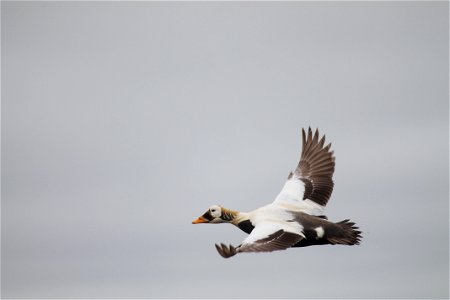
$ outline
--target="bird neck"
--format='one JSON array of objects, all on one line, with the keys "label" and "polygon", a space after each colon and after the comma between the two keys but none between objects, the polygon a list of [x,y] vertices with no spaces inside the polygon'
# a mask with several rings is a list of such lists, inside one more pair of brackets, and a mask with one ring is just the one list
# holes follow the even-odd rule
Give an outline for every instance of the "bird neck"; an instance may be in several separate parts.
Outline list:
[{"label": "bird neck", "polygon": [[239,214],[239,213],[240,212],[236,211],[222,207],[222,214],[221,218],[225,221],[229,222],[233,222],[235,219]]},{"label": "bird neck", "polygon": [[236,225],[242,222],[250,219],[249,214],[244,212],[236,212],[236,214],[234,218],[231,221],[232,224]]}]

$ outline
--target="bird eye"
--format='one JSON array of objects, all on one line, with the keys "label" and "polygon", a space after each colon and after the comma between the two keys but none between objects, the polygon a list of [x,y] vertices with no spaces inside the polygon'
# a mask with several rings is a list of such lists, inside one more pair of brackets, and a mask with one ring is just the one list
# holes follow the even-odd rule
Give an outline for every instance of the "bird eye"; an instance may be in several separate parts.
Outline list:
[{"label": "bird eye", "polygon": [[210,210],[213,212],[214,212],[217,210],[215,209]]}]

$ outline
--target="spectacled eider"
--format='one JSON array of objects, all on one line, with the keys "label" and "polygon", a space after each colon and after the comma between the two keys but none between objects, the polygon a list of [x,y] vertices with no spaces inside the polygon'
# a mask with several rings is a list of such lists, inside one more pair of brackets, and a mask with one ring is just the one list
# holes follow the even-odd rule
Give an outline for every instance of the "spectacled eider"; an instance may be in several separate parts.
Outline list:
[{"label": "spectacled eider", "polygon": [[302,151],[300,161],[295,171],[290,173],[280,193],[272,203],[247,213],[231,210],[218,205],[213,205],[201,216],[192,222],[193,224],[206,223],[231,223],[250,235],[238,247],[215,244],[217,250],[222,257],[227,258],[241,252],[269,252],[277,250],[284,250],[291,247],[300,247],[329,244],[357,245],[362,237],[358,227],[347,219],[336,223],[330,221],[323,215],[323,211],[331,195],[334,185],[332,178],[335,167],[335,158],[331,149],[331,143],[325,146],[325,135],[319,140],[318,129],[313,135],[310,127],[307,135],[302,128]]}]

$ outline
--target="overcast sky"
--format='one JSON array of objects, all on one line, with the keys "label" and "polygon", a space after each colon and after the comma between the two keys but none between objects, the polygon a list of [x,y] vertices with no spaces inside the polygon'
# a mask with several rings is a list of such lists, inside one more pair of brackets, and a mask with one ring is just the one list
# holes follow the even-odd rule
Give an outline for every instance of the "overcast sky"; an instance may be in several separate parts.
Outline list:
[{"label": "overcast sky", "polygon": [[[448,2],[225,2],[2,2],[2,298],[433,298],[449,298],[449,239]],[[280,190],[290,170],[296,167],[301,149],[301,127],[318,127],[333,144],[336,157],[335,188],[325,214],[334,221],[350,218],[362,228],[364,238],[360,246],[325,246],[291,249],[268,254],[242,254],[225,261],[213,247],[216,242],[239,244],[247,235],[231,225],[194,225],[190,223],[214,203],[246,212],[271,202]]]}]

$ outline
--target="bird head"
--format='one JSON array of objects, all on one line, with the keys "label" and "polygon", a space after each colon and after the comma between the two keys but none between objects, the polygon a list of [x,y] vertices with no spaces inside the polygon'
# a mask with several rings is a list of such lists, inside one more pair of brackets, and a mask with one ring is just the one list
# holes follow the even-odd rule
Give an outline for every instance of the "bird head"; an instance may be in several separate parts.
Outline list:
[{"label": "bird head", "polygon": [[191,222],[193,223],[191,224],[208,223],[224,223],[231,222],[234,218],[236,215],[238,213],[225,208],[218,205],[212,205],[205,213],[195,220]]}]

